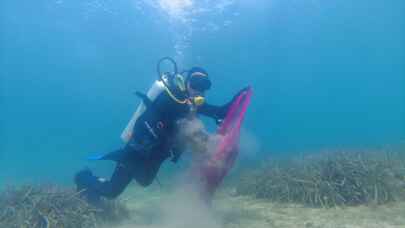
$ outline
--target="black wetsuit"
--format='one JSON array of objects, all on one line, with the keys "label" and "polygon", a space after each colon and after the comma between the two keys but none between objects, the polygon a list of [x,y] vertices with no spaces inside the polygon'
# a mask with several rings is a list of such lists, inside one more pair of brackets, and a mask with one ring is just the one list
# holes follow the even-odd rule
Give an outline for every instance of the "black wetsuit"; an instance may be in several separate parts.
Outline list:
[{"label": "black wetsuit", "polygon": [[[115,170],[110,179],[106,181],[102,181],[94,176],[86,179],[87,184],[82,187],[88,189],[89,193],[110,198],[114,198],[121,194],[133,178],[142,186],[148,186],[153,182],[162,163],[169,158],[175,163],[180,156],[181,151],[175,151],[173,144],[174,136],[176,133],[176,123],[179,119],[187,117],[190,113],[190,105],[179,103],[169,96],[167,92],[163,91],[154,101],[149,103],[144,113],[138,119],[135,124],[132,137],[123,149],[118,150],[106,155],[104,159],[114,160],[117,162]],[[216,106],[205,104],[197,108],[197,113],[211,117],[216,120],[221,119],[225,116],[227,109],[227,105],[221,106]]]}]

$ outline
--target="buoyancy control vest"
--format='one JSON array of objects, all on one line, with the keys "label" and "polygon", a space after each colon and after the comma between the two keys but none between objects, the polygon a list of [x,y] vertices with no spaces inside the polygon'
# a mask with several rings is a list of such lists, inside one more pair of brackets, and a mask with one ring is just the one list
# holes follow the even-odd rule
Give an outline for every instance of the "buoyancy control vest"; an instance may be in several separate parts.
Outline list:
[{"label": "buoyancy control vest", "polygon": [[[133,134],[133,130],[136,122],[140,116],[144,113],[146,109],[146,105],[144,101],[142,101],[138,106],[136,110],[133,114],[131,118],[121,135],[121,139],[125,142],[127,143],[129,141]],[[152,102],[163,92],[165,91],[165,86],[162,80],[156,80],[153,84],[149,90],[146,95],[148,99]]]},{"label": "buoyancy control vest", "polygon": [[[145,112],[150,105],[150,107],[154,106],[154,103],[157,98],[164,93],[175,103],[180,106],[181,112],[187,111],[196,112],[196,106],[200,105],[204,102],[204,98],[200,96],[194,97],[189,97],[186,87],[186,83],[184,77],[178,73],[177,65],[174,60],[168,57],[165,57],[158,61],[157,68],[158,78],[153,84],[147,93],[148,94],[142,94],[137,91],[137,95],[141,97],[142,101],[139,105],[136,110],[133,114],[129,122],[123,131],[121,135],[122,140],[127,143],[134,135],[134,129],[138,120]],[[164,61],[170,61],[173,65],[174,71],[171,73],[165,72],[167,73],[161,73],[160,64]],[[153,127],[147,126],[150,123],[145,122],[146,126],[150,131],[153,136]]]}]

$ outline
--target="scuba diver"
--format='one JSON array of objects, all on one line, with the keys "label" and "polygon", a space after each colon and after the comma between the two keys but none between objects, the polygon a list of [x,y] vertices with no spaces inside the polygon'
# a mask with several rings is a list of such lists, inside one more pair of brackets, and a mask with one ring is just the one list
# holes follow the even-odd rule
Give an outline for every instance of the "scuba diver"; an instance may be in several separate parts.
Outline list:
[{"label": "scuba diver", "polygon": [[[179,128],[176,123],[181,119],[193,117],[200,114],[213,118],[218,124],[225,116],[232,101],[222,106],[211,105],[205,102],[204,93],[211,88],[211,82],[206,71],[200,67],[194,67],[187,71],[178,74],[177,64],[173,59],[166,57],[160,60],[157,65],[158,80],[156,80],[147,94],[136,92],[136,94],[142,101],[121,136],[125,143],[125,147],[104,155],[91,158],[93,160],[111,160],[116,162],[115,170],[109,180],[97,177],[87,168],[76,173],[74,180],[78,191],[91,203],[98,203],[102,197],[113,199],[120,195],[131,181],[135,179],[137,183],[144,187],[148,186],[153,182],[162,163],[169,158],[172,162],[176,163],[183,152],[177,144],[175,135]],[[174,72],[161,73],[161,63],[167,61],[173,65]],[[246,90],[242,89],[238,94]]]}]

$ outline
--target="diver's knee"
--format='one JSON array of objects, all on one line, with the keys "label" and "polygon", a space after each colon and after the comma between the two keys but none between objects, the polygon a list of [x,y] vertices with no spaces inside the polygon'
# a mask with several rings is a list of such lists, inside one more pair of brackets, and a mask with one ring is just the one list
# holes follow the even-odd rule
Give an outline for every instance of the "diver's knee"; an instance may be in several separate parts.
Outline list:
[{"label": "diver's knee", "polygon": [[143,187],[147,187],[151,185],[154,179],[155,178],[137,178],[136,180],[138,184],[142,186]]},{"label": "diver's knee", "polygon": [[104,196],[109,199],[114,199],[118,197],[120,195],[121,195],[124,190],[125,189],[112,188],[110,191],[106,192]]}]

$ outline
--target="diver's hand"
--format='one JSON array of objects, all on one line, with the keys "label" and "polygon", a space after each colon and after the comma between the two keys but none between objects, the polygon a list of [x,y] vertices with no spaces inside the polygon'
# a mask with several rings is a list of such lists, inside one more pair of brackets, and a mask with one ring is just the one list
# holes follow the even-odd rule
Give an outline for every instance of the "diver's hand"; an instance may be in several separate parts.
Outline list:
[{"label": "diver's hand", "polygon": [[235,95],[234,96],[231,101],[230,104],[232,104],[237,98],[238,97],[243,93],[249,90],[250,88],[251,90],[251,86],[249,86],[251,85],[247,86],[238,91],[239,92]]},{"label": "diver's hand", "polygon": [[241,94],[251,89],[251,87],[250,85],[243,88],[236,93],[231,100],[231,101],[222,106],[221,109],[220,113],[219,118],[216,119],[216,122],[218,125],[222,123],[223,120],[228,112],[230,107]]}]

